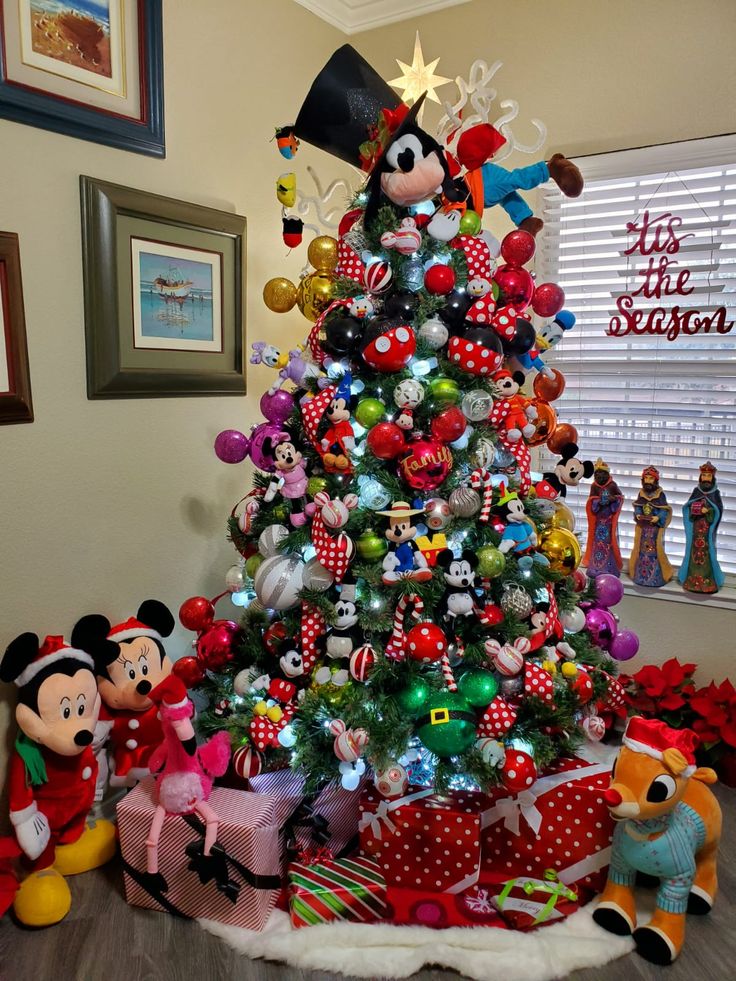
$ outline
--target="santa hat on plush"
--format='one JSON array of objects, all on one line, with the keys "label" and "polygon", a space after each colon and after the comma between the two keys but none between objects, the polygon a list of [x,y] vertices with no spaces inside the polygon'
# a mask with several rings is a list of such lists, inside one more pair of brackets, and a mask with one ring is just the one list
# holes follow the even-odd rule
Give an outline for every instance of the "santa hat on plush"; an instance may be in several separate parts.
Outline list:
[{"label": "santa hat on plush", "polygon": [[37,634],[28,632],[19,636],[8,646],[0,666],[0,680],[14,683],[18,688],[22,688],[35,678],[40,672],[64,660],[73,660],[94,671],[94,663],[89,654],[74,647],[58,635],[48,635],[40,646]]},{"label": "santa hat on plush", "polygon": [[125,621],[109,628],[107,639],[117,643],[139,637],[150,637],[161,642],[172,633],[175,621],[165,605],[155,600],[146,600],[141,605],[136,616],[129,618]]},{"label": "santa hat on plush", "polygon": [[676,730],[668,726],[663,721],[635,716],[630,719],[623,737],[623,745],[634,752],[643,754],[663,762],[666,749],[677,749],[686,761],[687,767],[680,775],[688,778],[696,771],[695,751],[700,741],[696,733],[689,729]]},{"label": "santa hat on plush", "polygon": [[159,683],[149,694],[149,698],[162,709],[168,719],[174,721],[191,717],[194,707],[188,696],[186,687],[181,679],[177,676],[172,674]]}]

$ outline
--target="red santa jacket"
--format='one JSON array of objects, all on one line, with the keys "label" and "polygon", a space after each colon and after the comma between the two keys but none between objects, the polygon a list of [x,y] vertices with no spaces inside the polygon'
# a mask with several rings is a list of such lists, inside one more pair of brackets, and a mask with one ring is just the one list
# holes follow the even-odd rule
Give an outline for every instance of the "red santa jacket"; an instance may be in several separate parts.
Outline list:
[{"label": "red santa jacket", "polygon": [[62,756],[47,750],[42,750],[47,777],[47,781],[36,786],[31,785],[27,777],[24,761],[16,750],[12,753],[8,778],[8,788],[11,818],[35,803],[40,811],[46,816],[52,833],[59,833],[75,820],[87,815],[93,804],[98,766],[91,747],[87,747],[77,756]]},{"label": "red santa jacket", "polygon": [[113,722],[109,735],[109,745],[114,762],[115,775],[125,776],[131,768],[147,768],[150,755],[157,746],[163,742],[163,736],[158,707],[154,705],[142,712],[126,710],[110,710],[102,703],[100,714],[100,722]]}]

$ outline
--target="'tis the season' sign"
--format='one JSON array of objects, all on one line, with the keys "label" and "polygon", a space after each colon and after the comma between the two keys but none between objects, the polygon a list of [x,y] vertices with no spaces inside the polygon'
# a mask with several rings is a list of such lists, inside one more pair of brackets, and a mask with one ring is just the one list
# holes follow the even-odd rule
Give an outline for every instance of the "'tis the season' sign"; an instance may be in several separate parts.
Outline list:
[{"label": "'tis the season' sign", "polygon": [[[695,286],[689,282],[693,270],[680,259],[675,258],[686,240],[694,237],[694,233],[682,233],[683,219],[669,212],[654,216],[646,209],[639,220],[627,223],[627,236],[636,235],[635,241],[620,253],[635,260],[640,256],[643,264],[634,269],[634,275],[640,282],[636,289],[618,296],[616,302],[617,314],[611,317],[607,331],[607,335],[620,337],[632,334],[662,335],[669,341],[675,341],[681,335],[693,335],[701,332],[725,334],[731,331],[734,322],[727,319],[727,308],[722,305],[714,308],[710,304],[707,311],[691,306],[692,302],[685,299],[695,292]],[[642,301],[656,301],[656,305],[640,305]]]}]

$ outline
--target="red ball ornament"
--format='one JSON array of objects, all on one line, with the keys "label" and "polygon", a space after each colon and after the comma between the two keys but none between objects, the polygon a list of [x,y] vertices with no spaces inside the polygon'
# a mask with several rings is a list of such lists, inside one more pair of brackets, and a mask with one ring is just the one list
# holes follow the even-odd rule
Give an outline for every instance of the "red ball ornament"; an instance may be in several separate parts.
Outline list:
[{"label": "red ball ornament", "polygon": [[404,433],[394,422],[381,422],[371,428],[367,437],[367,444],[370,451],[377,457],[385,460],[394,459],[402,453],[407,445]]},{"label": "red ball ornament", "polygon": [[436,439],[420,436],[410,442],[408,448],[399,465],[399,473],[412,490],[431,491],[437,489],[444,481],[452,470],[453,458],[449,448]]},{"label": "red ball ornament", "polygon": [[533,758],[525,752],[508,746],[506,750],[506,758],[501,770],[501,776],[503,784],[507,789],[513,792],[518,792],[529,789],[537,779],[537,770]]},{"label": "red ball ornament", "polygon": [[386,260],[381,259],[377,259],[368,263],[365,268],[363,277],[365,286],[370,293],[381,293],[388,289],[392,281],[393,275],[390,263]]},{"label": "red ball ornament", "polygon": [[451,292],[455,285],[456,277],[454,270],[450,266],[437,263],[428,268],[425,272],[424,279],[424,285],[427,291],[435,295],[445,295]]},{"label": "red ball ornament", "polygon": [[504,358],[503,348],[500,340],[494,330],[481,327],[471,327],[461,336],[452,336],[449,341],[448,348],[448,358],[467,373],[478,376],[489,376],[499,369],[503,362]]},{"label": "red ball ornament", "polygon": [[361,682],[365,682],[372,671],[375,664],[375,651],[370,645],[366,644],[356,649],[351,655],[349,666],[350,673],[355,680]]},{"label": "red ball ornament", "polygon": [[480,617],[481,622],[485,626],[491,627],[496,626],[504,622],[506,616],[502,608],[494,604],[489,604],[484,607]]},{"label": "red ball ornament", "polygon": [[277,654],[281,642],[287,637],[287,631],[283,621],[276,621],[269,626],[264,632],[262,636],[263,645],[268,652],[273,655]]},{"label": "red ball ornament", "polygon": [[186,629],[199,632],[205,629],[213,622],[215,614],[215,607],[206,597],[196,596],[188,599],[180,606],[179,617],[181,623]]},{"label": "red ball ornament", "polygon": [[501,244],[500,253],[507,264],[514,266],[524,266],[535,255],[536,243],[535,238],[530,233],[520,229],[516,229],[505,236]]},{"label": "red ball ornament", "polygon": [[232,771],[239,777],[243,779],[248,779],[257,775],[263,770],[263,758],[261,754],[249,744],[241,747],[234,752],[231,761]]},{"label": "red ball ornament", "polygon": [[412,327],[404,323],[375,319],[365,332],[361,348],[362,358],[368,366],[379,372],[392,373],[399,371],[407,365],[416,351],[416,337]]},{"label": "red ball ornament", "polygon": [[534,281],[530,273],[526,270],[515,265],[505,264],[498,268],[494,276],[494,280],[500,291],[498,306],[512,305],[517,311],[521,311],[529,305],[535,292]]},{"label": "red ball ornament", "polygon": [[581,592],[586,588],[588,581],[586,574],[581,569],[577,569],[572,573],[573,587],[576,592]]},{"label": "red ball ornament", "polygon": [[554,283],[543,283],[536,287],[532,300],[532,309],[539,317],[553,317],[562,310],[565,303],[565,294],[561,287]]},{"label": "red ball ornament", "polygon": [[534,392],[537,397],[549,402],[553,401],[560,397],[565,388],[565,377],[562,372],[552,367],[553,377],[547,375],[539,372],[534,379],[533,386]]},{"label": "red ball ornament", "polygon": [[405,649],[408,657],[421,663],[432,663],[440,660],[447,651],[448,645],[447,639],[441,628],[430,622],[421,622],[410,629],[406,636],[406,642]]},{"label": "red ball ornament", "polygon": [[205,671],[203,666],[195,656],[186,656],[175,662],[172,669],[173,673],[181,680],[188,689],[198,686],[203,680],[205,676]]},{"label": "red ball ornament", "polygon": [[207,670],[218,671],[234,658],[234,648],[240,629],[237,623],[227,620],[216,620],[199,637],[197,641],[197,654],[201,663]]},{"label": "red ball ornament", "polygon": [[443,411],[431,421],[431,431],[433,436],[444,443],[451,443],[460,438],[467,428],[467,421],[461,409],[456,406],[451,406]]}]

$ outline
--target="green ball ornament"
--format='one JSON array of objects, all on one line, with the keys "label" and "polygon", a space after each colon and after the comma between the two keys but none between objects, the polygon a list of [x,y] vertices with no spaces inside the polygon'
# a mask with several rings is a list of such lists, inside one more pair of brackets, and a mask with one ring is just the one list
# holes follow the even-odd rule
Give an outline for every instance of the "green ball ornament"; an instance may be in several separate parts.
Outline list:
[{"label": "green ball ornament", "polygon": [[480,232],[482,224],[480,215],[475,211],[468,209],[461,218],[459,226],[459,234],[474,236]]},{"label": "green ball ornament", "polygon": [[386,408],[385,404],[377,398],[366,398],[359,401],[355,411],[355,417],[358,423],[365,428],[369,429],[385,418]]},{"label": "green ball ornament", "polygon": [[436,692],[428,698],[416,722],[416,732],[423,745],[436,756],[446,758],[459,754],[469,749],[476,741],[476,717],[468,701],[459,694],[448,692]]},{"label": "green ball ornament", "polygon": [[362,532],[358,538],[356,544],[358,555],[366,561],[377,561],[383,558],[386,554],[388,550],[388,544],[385,539],[377,534],[374,530],[369,528]]},{"label": "green ball ornament", "polygon": [[442,376],[440,376],[431,380],[429,384],[430,391],[432,396],[436,401],[451,404],[456,404],[460,398],[460,391],[457,382],[450,378]]},{"label": "green ball ornament", "polygon": [[477,550],[478,563],[477,572],[482,578],[494,578],[500,575],[504,570],[506,563],[506,559],[503,553],[497,548],[493,546],[483,546]]},{"label": "green ball ornament", "polygon": [[264,560],[264,556],[259,553],[257,553],[250,556],[245,562],[244,571],[249,578],[253,579],[259,567]]},{"label": "green ball ornament", "polygon": [[310,497],[313,497],[317,494],[326,491],[328,486],[328,482],[325,477],[317,476],[309,477],[307,484],[307,492]]},{"label": "green ball ornament", "polygon": [[474,708],[483,708],[489,705],[497,695],[499,686],[498,681],[490,671],[473,668],[466,671],[459,677],[457,683],[458,691]]},{"label": "green ball ornament", "polygon": [[417,675],[408,686],[397,693],[394,699],[400,711],[410,718],[415,718],[422,712],[433,689],[425,679]]}]

